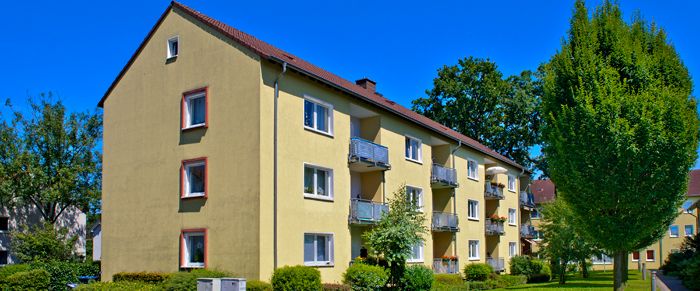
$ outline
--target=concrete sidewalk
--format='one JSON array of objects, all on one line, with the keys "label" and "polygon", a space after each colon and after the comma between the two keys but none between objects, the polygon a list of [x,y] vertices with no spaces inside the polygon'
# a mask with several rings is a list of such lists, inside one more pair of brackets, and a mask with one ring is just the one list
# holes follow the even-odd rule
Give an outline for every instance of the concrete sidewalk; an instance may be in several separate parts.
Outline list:
[{"label": "concrete sidewalk", "polygon": [[682,281],[676,277],[665,275],[664,276],[662,271],[657,271],[656,274],[657,278],[656,282],[657,290],[664,291],[690,291],[682,283]]}]

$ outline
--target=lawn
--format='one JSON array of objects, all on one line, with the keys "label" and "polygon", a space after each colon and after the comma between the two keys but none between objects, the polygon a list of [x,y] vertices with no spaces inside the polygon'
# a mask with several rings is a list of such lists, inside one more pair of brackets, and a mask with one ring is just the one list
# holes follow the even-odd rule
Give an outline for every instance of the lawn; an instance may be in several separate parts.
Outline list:
[{"label": "lawn", "polygon": [[[589,290],[611,290],[613,286],[613,276],[612,271],[592,271],[589,278],[583,278],[579,275],[571,275],[567,276],[566,284],[560,286],[557,281],[546,283],[529,284],[511,287],[504,289],[494,289],[499,291],[508,290],[549,290],[553,289],[562,290],[574,290],[578,291]],[[648,275],[646,281],[642,280],[641,276],[641,272],[634,270],[630,270],[628,283],[625,289],[627,291],[650,290],[650,279]]]}]

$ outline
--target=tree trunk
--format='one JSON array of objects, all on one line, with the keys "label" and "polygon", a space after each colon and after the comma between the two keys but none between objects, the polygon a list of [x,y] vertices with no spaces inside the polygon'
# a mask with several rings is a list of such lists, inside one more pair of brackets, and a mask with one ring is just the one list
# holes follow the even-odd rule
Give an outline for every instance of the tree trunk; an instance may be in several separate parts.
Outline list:
[{"label": "tree trunk", "polygon": [[586,263],[586,259],[584,256],[580,261],[580,265],[583,279],[584,278],[588,278],[589,276]]},{"label": "tree trunk", "polygon": [[623,280],[623,271],[625,255],[626,253],[623,251],[619,251],[614,254],[614,260],[613,265],[614,263],[614,282],[613,291],[624,291],[625,287],[625,283]]},{"label": "tree trunk", "polygon": [[565,281],[567,262],[560,260],[559,280],[559,284],[563,285],[564,283],[565,285]]},{"label": "tree trunk", "polygon": [[622,281],[625,285],[626,284],[628,280],[629,262],[629,253],[625,251],[624,253],[622,263],[623,261],[623,268],[622,273],[623,271]]}]

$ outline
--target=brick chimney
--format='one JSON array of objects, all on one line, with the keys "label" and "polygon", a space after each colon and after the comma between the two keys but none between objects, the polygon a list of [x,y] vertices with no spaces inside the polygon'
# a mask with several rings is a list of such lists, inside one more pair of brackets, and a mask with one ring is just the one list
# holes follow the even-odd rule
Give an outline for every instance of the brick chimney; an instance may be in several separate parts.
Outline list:
[{"label": "brick chimney", "polygon": [[361,78],[363,79],[356,80],[356,84],[364,88],[373,93],[376,93],[376,82],[367,78]]}]

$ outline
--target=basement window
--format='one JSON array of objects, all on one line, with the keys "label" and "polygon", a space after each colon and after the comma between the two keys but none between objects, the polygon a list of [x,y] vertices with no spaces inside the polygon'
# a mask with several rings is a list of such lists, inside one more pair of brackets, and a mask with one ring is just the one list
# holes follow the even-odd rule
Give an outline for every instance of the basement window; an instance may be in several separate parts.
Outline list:
[{"label": "basement window", "polygon": [[174,36],[167,40],[167,59],[169,59],[174,58],[178,56],[179,48],[179,36]]}]

